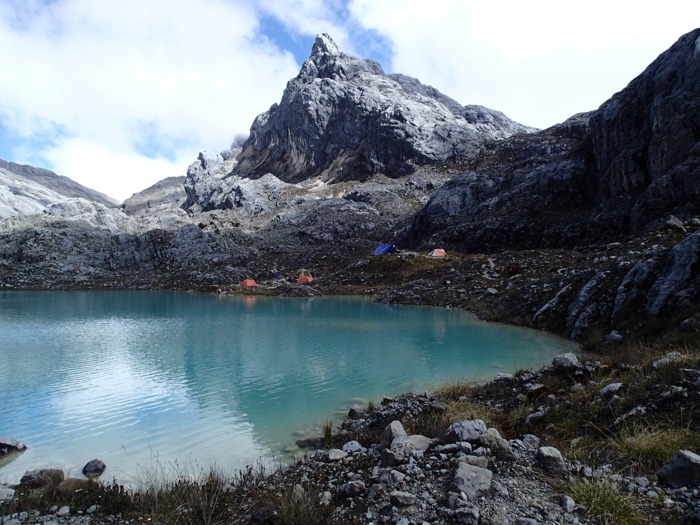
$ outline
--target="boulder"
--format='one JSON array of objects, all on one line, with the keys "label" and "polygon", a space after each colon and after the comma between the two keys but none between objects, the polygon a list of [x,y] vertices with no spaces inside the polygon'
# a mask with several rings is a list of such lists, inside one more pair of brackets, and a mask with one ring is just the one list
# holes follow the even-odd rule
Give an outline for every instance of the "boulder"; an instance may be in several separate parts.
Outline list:
[{"label": "boulder", "polygon": [[492,478],[492,472],[487,469],[465,463],[459,463],[457,467],[455,475],[449,487],[448,491],[458,493],[463,492],[472,500],[482,495],[486,495],[490,491]]},{"label": "boulder", "polygon": [[36,469],[34,470],[26,471],[20,480],[20,484],[32,487],[37,487],[44,486],[50,483],[59,483],[64,480],[64,474],[62,470],[56,469]]},{"label": "boulder", "polygon": [[390,447],[391,451],[398,456],[409,457],[414,450],[425,452],[431,447],[434,441],[433,440],[421,435],[412,435],[410,436],[397,436],[392,442]]},{"label": "boulder", "polygon": [[575,368],[580,365],[579,361],[576,355],[572,353],[566,353],[557,356],[553,359],[552,364],[555,368],[567,370]]},{"label": "boulder", "polygon": [[597,395],[601,398],[606,399],[610,398],[614,395],[617,394],[623,390],[625,386],[622,382],[615,382],[607,385],[601,389],[599,391]]},{"label": "boulder", "polygon": [[464,463],[486,469],[489,463],[488,458],[471,455],[466,455],[459,458],[458,461],[460,463]]},{"label": "boulder", "polygon": [[528,415],[525,419],[525,423],[528,427],[529,426],[533,425],[540,421],[544,418],[545,413],[541,411],[537,411]]},{"label": "boulder", "polygon": [[678,231],[685,233],[686,229],[682,221],[673,215],[669,215],[665,220],[664,224],[666,228]]},{"label": "boulder", "polygon": [[348,454],[342,450],[336,449],[330,449],[328,452],[328,459],[331,461],[337,461],[345,458],[349,455]]},{"label": "boulder", "polygon": [[25,445],[20,442],[13,439],[7,438],[0,436],[0,457],[7,455],[14,452],[23,452],[27,449],[26,445]]},{"label": "boulder", "polygon": [[507,440],[501,437],[497,430],[492,428],[489,428],[486,433],[479,437],[479,444],[490,449],[495,456],[506,459],[514,459],[515,455],[513,450]]},{"label": "boulder", "polygon": [[339,493],[344,497],[356,497],[361,495],[366,492],[366,487],[363,481],[351,481],[344,484],[339,487]]},{"label": "boulder", "polygon": [[400,436],[408,436],[402,425],[400,421],[396,420],[393,421],[385,428],[382,439],[380,443],[380,449],[389,448],[394,439]]},{"label": "boulder", "polygon": [[476,420],[467,420],[450,425],[446,430],[445,437],[446,441],[451,442],[460,442],[462,441],[477,442],[480,437],[488,431],[484,421],[478,419]]},{"label": "boulder", "polygon": [[693,487],[700,486],[700,456],[688,450],[683,450],[676,453],[669,462],[660,468],[657,472],[660,485],[677,488],[684,487]]},{"label": "boulder", "polygon": [[545,446],[538,449],[536,457],[537,461],[541,464],[545,471],[557,476],[561,476],[567,473],[567,468],[563,458],[559,450],[550,446]]},{"label": "boulder", "polygon": [[91,478],[97,478],[103,474],[106,469],[105,463],[98,459],[94,459],[90,461],[83,467],[82,472],[86,477]]},{"label": "boulder", "polygon": [[318,437],[308,438],[301,440],[296,440],[296,445],[301,448],[322,448],[325,444],[325,438],[321,436]]},{"label": "boulder", "polygon": [[619,344],[623,341],[623,337],[618,331],[614,330],[612,330],[609,334],[605,336],[604,341],[607,344]]},{"label": "boulder", "polygon": [[410,493],[403,491],[392,491],[389,495],[391,504],[398,507],[403,507],[410,506],[414,504],[416,500],[416,496]]},{"label": "boulder", "polygon": [[359,442],[354,440],[355,441],[350,441],[346,443],[342,446],[342,450],[347,453],[350,454],[361,452],[365,452],[366,450]]},{"label": "boulder", "polygon": [[9,487],[4,485],[0,485],[0,503],[5,503],[10,501],[14,498],[15,490]]}]

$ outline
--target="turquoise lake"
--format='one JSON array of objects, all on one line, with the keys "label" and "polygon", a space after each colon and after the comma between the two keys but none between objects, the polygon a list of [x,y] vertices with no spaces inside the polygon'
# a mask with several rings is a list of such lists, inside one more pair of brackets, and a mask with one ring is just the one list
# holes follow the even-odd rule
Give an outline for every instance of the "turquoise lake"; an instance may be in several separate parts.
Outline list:
[{"label": "turquoise lake", "polygon": [[188,471],[213,464],[230,471],[262,458],[266,462],[280,456],[300,437],[318,435],[323,422],[346,413],[350,406],[411,390],[421,392],[454,379],[473,378],[490,379],[495,373],[542,365],[559,353],[577,349],[570,342],[543,332],[482,322],[466,312],[426,307],[386,306],[358,297],[328,297],[307,299],[225,296],[164,292],[73,291],[69,292],[0,292],[0,435],[24,442],[30,449],[12,461],[0,462],[0,482],[16,482],[28,468],[59,467],[78,477],[85,462],[98,457],[109,466],[103,478],[131,482],[156,464]]}]

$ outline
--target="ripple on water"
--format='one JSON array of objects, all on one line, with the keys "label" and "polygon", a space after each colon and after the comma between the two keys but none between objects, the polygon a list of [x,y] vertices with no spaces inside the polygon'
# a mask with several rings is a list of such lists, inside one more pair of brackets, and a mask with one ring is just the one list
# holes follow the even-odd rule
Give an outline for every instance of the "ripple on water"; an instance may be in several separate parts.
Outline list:
[{"label": "ripple on water", "polygon": [[0,382],[4,402],[0,408],[1,433],[25,442],[31,450],[0,469],[0,479],[16,480],[27,468],[58,466],[78,472],[84,463],[97,456],[108,464],[108,475],[127,482],[153,464],[218,465],[232,469],[261,456],[270,457],[295,441],[297,432],[317,428],[335,412],[344,413],[357,398],[379,400],[384,395],[394,395],[409,388],[419,389],[457,378],[539,365],[550,360],[552,356],[573,349],[567,341],[537,332],[482,323],[463,312],[379,305],[359,298],[289,299],[222,297],[164,292],[0,292]]}]

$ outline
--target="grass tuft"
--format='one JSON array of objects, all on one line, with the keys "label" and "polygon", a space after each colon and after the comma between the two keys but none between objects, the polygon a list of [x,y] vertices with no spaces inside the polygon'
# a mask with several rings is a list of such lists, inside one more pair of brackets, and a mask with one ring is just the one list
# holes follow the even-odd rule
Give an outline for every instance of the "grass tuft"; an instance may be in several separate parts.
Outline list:
[{"label": "grass tuft", "polygon": [[569,485],[568,495],[587,510],[587,516],[600,525],[641,525],[643,521],[639,511],[630,498],[620,493],[617,485],[608,482],[588,483],[578,481]]},{"label": "grass tuft", "polygon": [[620,434],[609,439],[609,444],[625,458],[634,462],[639,469],[654,471],[670,460],[673,455],[679,450],[686,450],[696,451],[700,450],[700,435],[687,429],[670,428],[669,429],[640,427],[635,427],[623,430]]},{"label": "grass tuft", "polygon": [[326,448],[327,447],[331,447],[333,442],[333,425],[332,421],[328,420],[323,424],[322,432]]}]

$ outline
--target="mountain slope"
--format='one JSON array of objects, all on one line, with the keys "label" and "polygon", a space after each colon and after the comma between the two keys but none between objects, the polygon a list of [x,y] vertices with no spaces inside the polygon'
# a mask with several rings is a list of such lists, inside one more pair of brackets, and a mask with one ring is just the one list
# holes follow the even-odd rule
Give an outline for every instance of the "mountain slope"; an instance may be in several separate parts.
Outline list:
[{"label": "mountain slope", "polygon": [[67,177],[58,175],[51,171],[27,165],[22,165],[0,159],[0,218],[4,218],[21,213],[23,214],[40,213],[46,205],[68,198],[80,198],[101,203],[109,207],[115,207],[119,205],[117,201],[101,193],[81,185]]}]

